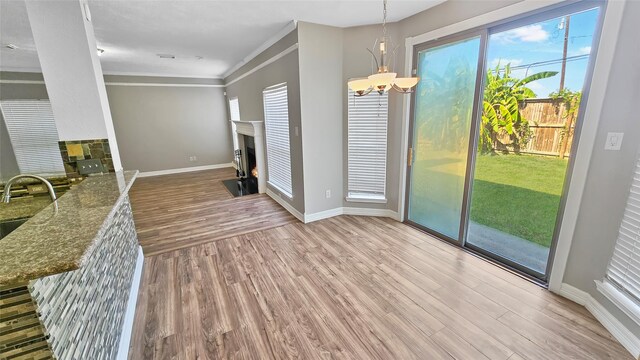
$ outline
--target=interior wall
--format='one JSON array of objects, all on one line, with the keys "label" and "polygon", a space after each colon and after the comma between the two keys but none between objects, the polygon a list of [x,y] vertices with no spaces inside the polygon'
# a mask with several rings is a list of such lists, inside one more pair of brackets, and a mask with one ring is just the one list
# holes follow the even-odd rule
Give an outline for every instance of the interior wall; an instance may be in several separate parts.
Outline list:
[{"label": "interior wall", "polygon": [[[288,203],[303,215],[305,211],[302,139],[300,135],[302,131],[300,93],[300,83],[298,50],[294,50],[283,56],[279,55],[288,49],[298,44],[298,33],[297,29],[287,35],[236,71],[225,79],[227,99],[238,96],[241,120],[248,121],[264,121],[264,111],[262,91],[267,87],[285,82],[287,83],[290,130],[291,162],[293,196],[290,200],[287,196],[282,195],[282,200]],[[274,61],[254,72],[252,70],[276,56],[281,56]],[[280,193],[277,189],[267,184],[268,188],[275,193]]]},{"label": "interior wall", "polygon": [[[230,124],[227,119],[223,87],[156,86],[136,85],[107,85],[107,93],[124,169],[136,169],[144,172],[212,165],[230,164],[233,157],[230,133]],[[174,79],[155,79],[123,77],[112,78],[107,75],[106,82],[145,83],[163,81],[169,84],[176,84]],[[193,156],[197,157],[195,161],[189,160]]]},{"label": "interior wall", "polygon": [[300,91],[303,95],[301,99],[302,141],[304,158],[308,160],[304,162],[305,198],[305,214],[312,214],[341,207],[344,196],[343,189],[343,98],[342,91],[335,91],[344,87],[342,76],[343,29],[335,27],[299,22],[298,27],[299,47]]},{"label": "interior wall", "polygon": [[[120,85],[124,84],[197,84],[220,85],[222,80],[206,79],[162,78],[126,76],[105,76],[107,91],[110,107],[123,166],[126,170],[154,171],[199,166],[226,164],[232,161],[231,129],[227,119],[223,87],[144,86]],[[1,72],[0,76],[1,80],[22,81],[29,81],[37,83],[0,83],[0,99],[48,99],[47,93],[42,74]],[[4,152],[4,142],[1,138],[3,149],[1,157],[3,167],[11,162],[10,156]],[[3,177],[7,177],[11,172],[1,171]],[[197,161],[189,161],[189,157],[196,155]]]},{"label": "interior wall", "polygon": [[20,173],[19,169],[12,146],[10,140],[8,132],[3,118],[0,112],[0,182],[3,182]]},{"label": "interior wall", "polygon": [[[597,290],[594,281],[603,279],[614,248],[632,180],[632,175],[638,159],[640,139],[640,120],[637,115],[636,106],[640,97],[640,44],[637,40],[637,21],[640,17],[640,2],[627,1],[612,65],[596,138],[596,145],[593,150],[567,265],[563,282],[573,286],[590,294],[634,334],[640,334],[640,326],[628,317]],[[605,151],[604,146],[608,132],[624,132],[621,151]]]}]

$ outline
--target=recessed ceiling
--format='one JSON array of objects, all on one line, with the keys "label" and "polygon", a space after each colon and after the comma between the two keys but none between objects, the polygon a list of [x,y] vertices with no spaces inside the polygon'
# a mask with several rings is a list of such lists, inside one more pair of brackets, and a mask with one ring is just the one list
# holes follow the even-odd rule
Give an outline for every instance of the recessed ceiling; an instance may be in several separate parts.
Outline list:
[{"label": "recessed ceiling", "polygon": [[[316,1],[193,1],[184,0],[164,1],[137,0],[131,1],[88,0],[98,47],[105,50],[100,58],[104,74],[142,75],[219,78],[227,71],[284,28],[293,20],[343,27],[380,23],[382,15],[382,0]],[[0,0],[0,71],[39,71],[39,63],[29,23],[24,0]],[[388,5],[388,21],[397,21],[441,3],[443,0],[423,0],[419,1],[391,0]],[[175,59],[160,58],[158,54],[174,55]],[[4,46],[8,44],[15,44],[19,48],[12,50]]]}]

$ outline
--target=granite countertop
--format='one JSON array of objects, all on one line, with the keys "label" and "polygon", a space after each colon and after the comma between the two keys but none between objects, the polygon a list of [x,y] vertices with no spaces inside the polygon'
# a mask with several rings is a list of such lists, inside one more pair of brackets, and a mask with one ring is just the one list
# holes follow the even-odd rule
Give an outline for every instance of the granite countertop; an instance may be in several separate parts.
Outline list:
[{"label": "granite countertop", "polygon": [[51,200],[49,196],[13,198],[9,204],[6,204],[0,201],[0,221],[6,221],[32,217],[35,215],[41,210],[51,204]]},{"label": "granite countertop", "polygon": [[[109,224],[116,209],[124,199],[137,175],[138,171],[125,171],[87,178],[60,197],[55,203],[51,203],[6,237],[0,240],[0,287],[18,284],[42,277],[78,269],[85,263],[95,245],[101,240],[102,234]],[[36,205],[23,205],[11,202],[7,207],[17,205],[14,216],[32,211]],[[8,211],[3,207],[2,212],[13,213],[13,211]],[[22,210],[16,209],[23,206]]]}]

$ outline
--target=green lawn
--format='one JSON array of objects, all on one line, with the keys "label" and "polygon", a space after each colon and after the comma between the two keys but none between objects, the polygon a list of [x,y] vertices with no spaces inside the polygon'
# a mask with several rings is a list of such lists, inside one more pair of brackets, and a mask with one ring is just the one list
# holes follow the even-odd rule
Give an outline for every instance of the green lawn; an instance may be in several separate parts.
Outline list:
[{"label": "green lawn", "polygon": [[547,157],[523,155],[477,155],[470,215],[471,220],[548,247],[552,238],[567,164],[567,160]]}]

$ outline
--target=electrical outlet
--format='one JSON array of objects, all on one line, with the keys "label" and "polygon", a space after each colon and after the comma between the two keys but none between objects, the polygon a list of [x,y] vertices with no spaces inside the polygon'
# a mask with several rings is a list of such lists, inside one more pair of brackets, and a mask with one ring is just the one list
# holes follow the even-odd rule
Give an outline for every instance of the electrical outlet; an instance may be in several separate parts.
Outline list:
[{"label": "electrical outlet", "polygon": [[197,156],[190,156],[189,159],[189,161],[193,162],[197,161]]},{"label": "electrical outlet", "polygon": [[80,175],[87,175],[97,173],[101,173],[105,171],[103,165],[99,159],[88,159],[86,160],[78,160],[76,163],[77,168]]},{"label": "electrical outlet", "polygon": [[326,190],[325,193],[325,197],[327,198],[331,198],[331,190]]},{"label": "electrical outlet", "polygon": [[624,133],[611,133],[611,132],[607,134],[607,137],[605,145],[605,150],[612,150],[617,151],[621,149],[621,145],[623,138]]}]

